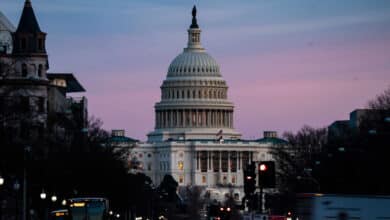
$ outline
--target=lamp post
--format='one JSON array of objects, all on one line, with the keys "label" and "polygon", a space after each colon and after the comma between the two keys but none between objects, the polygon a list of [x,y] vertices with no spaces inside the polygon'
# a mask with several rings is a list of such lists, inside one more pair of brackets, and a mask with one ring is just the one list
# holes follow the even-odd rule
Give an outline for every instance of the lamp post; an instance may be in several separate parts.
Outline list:
[{"label": "lamp post", "polygon": [[[3,205],[3,201],[2,197],[0,197],[0,220],[2,220],[2,213]],[[1,175],[0,173],[0,188],[3,184],[4,185],[5,180],[4,179]],[[0,193],[0,195],[1,195],[1,191]],[[1,190],[1,187],[0,189]]]},{"label": "lamp post", "polygon": [[46,201],[47,195],[43,189],[42,188],[42,192],[40,194],[40,198],[42,201],[42,214],[43,220],[46,220],[47,218],[47,208]]},{"label": "lamp post", "polygon": [[29,146],[25,146],[24,149],[24,158],[23,175],[23,205],[22,216],[22,220],[26,220],[27,200],[27,169],[26,165],[28,157],[28,153],[29,155],[31,151],[31,147]]},{"label": "lamp post", "polygon": [[18,192],[20,188],[20,184],[18,180],[15,180],[15,182],[13,186],[14,189],[16,193],[15,196],[15,220],[18,220],[19,215],[18,200]]}]

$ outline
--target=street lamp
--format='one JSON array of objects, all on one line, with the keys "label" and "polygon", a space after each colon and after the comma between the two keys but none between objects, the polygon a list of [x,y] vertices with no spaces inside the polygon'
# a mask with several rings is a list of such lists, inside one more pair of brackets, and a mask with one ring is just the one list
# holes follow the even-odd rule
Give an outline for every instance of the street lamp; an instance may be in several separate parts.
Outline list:
[{"label": "street lamp", "polygon": [[64,198],[61,203],[63,206],[66,206],[67,202]]},{"label": "street lamp", "polygon": [[46,201],[47,195],[44,190],[43,188],[41,194],[40,192],[40,197],[42,201],[42,216],[43,218],[41,219],[46,220],[47,218],[47,216],[48,214]]},{"label": "street lamp", "polygon": [[57,196],[55,195],[54,194],[51,198],[52,203],[53,202],[56,202],[57,200]]},{"label": "street lamp", "polygon": [[43,189],[40,195],[40,198],[43,200],[45,200],[47,196],[47,195],[44,191]]},{"label": "street lamp", "polygon": [[14,183],[13,187],[16,192],[15,201],[15,219],[18,220],[19,215],[18,200],[18,192],[20,188],[20,184],[17,179],[16,179]]},{"label": "street lamp", "polygon": [[[2,214],[3,204],[3,200],[1,196],[0,199],[0,220],[2,220]],[[4,183],[4,179],[0,174],[0,185],[1,187]]]},{"label": "street lamp", "polygon": [[3,177],[0,175],[0,186],[4,184],[5,181]]}]

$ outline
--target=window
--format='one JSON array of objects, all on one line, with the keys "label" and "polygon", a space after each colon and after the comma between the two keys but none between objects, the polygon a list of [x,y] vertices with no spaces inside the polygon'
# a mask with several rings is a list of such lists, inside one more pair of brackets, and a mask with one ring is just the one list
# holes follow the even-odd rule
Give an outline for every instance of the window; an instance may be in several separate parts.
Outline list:
[{"label": "window", "polygon": [[178,169],[182,171],[184,168],[184,162],[183,161],[179,161],[178,164]]},{"label": "window", "polygon": [[207,183],[207,179],[206,176],[203,175],[202,178],[202,183],[206,184]]},{"label": "window", "polygon": [[27,70],[27,66],[24,62],[22,65],[22,76],[25,77],[26,77],[28,72]]},{"label": "window", "polygon": [[232,184],[235,184],[236,182],[236,177],[234,176],[232,176],[231,181]]},{"label": "window", "polygon": [[43,40],[44,39],[40,38],[38,40],[38,48],[39,50],[43,50]]},{"label": "window", "polygon": [[147,170],[150,171],[151,171],[151,163],[148,163],[147,166]]},{"label": "window", "polygon": [[242,166],[245,170],[246,168],[249,163],[249,152],[242,152]]},{"label": "window", "polygon": [[201,172],[207,172],[207,151],[201,151],[200,154],[200,158],[201,164],[200,162],[201,167],[200,165]]},{"label": "window", "polygon": [[213,152],[213,158],[212,156],[213,162],[213,171],[215,172],[219,172],[220,168],[219,159],[220,161],[220,155],[218,151],[214,151],[216,152]]},{"label": "window", "polygon": [[236,172],[237,170],[237,152],[230,152],[230,166],[231,172]]},{"label": "window", "polygon": [[228,153],[227,151],[223,151],[221,156],[221,160],[222,172],[228,172]]},{"label": "window", "polygon": [[179,183],[184,183],[184,177],[185,176],[181,175],[179,177]]},{"label": "window", "polygon": [[38,76],[41,77],[43,76],[43,65],[41,64],[39,64],[38,69]]},{"label": "window", "polygon": [[39,97],[38,102],[38,111],[42,113],[43,112],[45,112],[45,98],[43,97]]}]

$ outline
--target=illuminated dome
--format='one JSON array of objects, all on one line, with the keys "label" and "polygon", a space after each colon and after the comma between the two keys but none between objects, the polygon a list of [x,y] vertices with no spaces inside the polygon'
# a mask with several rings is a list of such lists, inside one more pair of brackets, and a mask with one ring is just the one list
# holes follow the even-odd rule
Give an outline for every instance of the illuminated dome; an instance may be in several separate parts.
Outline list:
[{"label": "illuminated dome", "polygon": [[192,23],[188,31],[188,43],[183,52],[173,59],[168,69],[167,77],[163,82],[161,86],[161,101],[155,104],[155,130],[148,134],[148,141],[153,142],[179,139],[215,139],[218,134],[229,139],[238,139],[242,135],[233,130],[233,113],[234,105],[227,98],[228,87],[221,75],[219,66],[215,59],[209,55],[201,45],[200,36],[201,30],[197,24],[196,15],[196,9],[194,6]]}]

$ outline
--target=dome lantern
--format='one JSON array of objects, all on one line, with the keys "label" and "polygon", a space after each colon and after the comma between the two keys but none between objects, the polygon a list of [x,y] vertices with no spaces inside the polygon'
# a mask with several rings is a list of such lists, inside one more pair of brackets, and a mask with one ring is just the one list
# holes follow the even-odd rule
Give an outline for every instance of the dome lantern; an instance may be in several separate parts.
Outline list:
[{"label": "dome lantern", "polygon": [[192,23],[189,29],[188,30],[188,45],[186,49],[185,47],[185,51],[188,50],[198,50],[202,51],[204,50],[201,45],[200,38],[201,30],[198,25],[196,15],[197,13],[196,6],[194,6],[192,12]]}]

